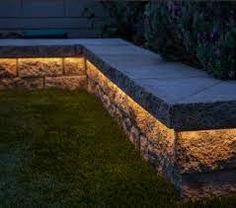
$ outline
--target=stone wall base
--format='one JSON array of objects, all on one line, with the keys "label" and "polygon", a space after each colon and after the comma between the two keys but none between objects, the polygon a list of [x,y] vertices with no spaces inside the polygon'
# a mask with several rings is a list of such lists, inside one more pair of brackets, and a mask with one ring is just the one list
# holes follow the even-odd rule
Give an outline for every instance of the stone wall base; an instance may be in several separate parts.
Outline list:
[{"label": "stone wall base", "polygon": [[207,198],[211,198],[219,196],[228,195],[232,195],[236,193],[236,178],[235,169],[230,169],[232,170],[222,170],[209,172],[207,173],[185,174],[181,176],[181,183],[179,186],[181,192],[180,192],[182,196],[188,199],[197,200]]}]

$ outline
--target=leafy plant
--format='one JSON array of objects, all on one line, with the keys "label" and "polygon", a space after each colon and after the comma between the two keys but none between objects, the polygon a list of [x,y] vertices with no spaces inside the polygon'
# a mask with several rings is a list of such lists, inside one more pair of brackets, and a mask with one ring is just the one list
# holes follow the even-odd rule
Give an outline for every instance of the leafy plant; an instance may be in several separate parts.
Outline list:
[{"label": "leafy plant", "polygon": [[137,41],[141,41],[138,39],[143,39],[144,41],[143,34],[143,30],[144,12],[146,1],[104,1],[102,2],[103,6],[108,13],[110,20],[110,22],[104,26],[103,31],[103,36],[107,37],[118,37],[123,38],[127,40],[136,42]]},{"label": "leafy plant", "polygon": [[203,67],[205,70],[219,78],[226,79],[236,79],[235,57],[236,51],[236,6],[235,2],[207,1],[183,1],[169,0],[165,1],[161,0],[157,0],[149,3],[146,8],[146,19],[145,30],[147,45],[154,50],[158,52],[165,57],[170,57],[174,60],[179,60]]},{"label": "leafy plant", "polygon": [[[184,48],[179,38],[176,34],[176,32],[171,24],[170,20],[168,16],[168,5],[163,1],[158,1],[158,4],[157,2],[153,2],[149,3],[146,7],[145,14],[145,37],[147,41],[146,44],[147,47],[157,52],[167,59],[171,59],[176,60],[177,56],[176,52],[181,54],[182,55],[184,54]],[[179,56],[179,57],[183,57],[184,56]]]}]

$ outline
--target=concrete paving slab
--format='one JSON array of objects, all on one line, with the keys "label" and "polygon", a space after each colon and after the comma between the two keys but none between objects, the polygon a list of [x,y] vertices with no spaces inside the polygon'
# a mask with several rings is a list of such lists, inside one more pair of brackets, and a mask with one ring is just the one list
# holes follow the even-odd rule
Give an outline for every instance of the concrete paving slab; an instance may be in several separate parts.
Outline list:
[{"label": "concrete paving slab", "polygon": [[198,102],[205,103],[209,102],[230,101],[236,101],[236,81],[223,81],[216,85],[211,87],[188,98],[181,101],[181,103],[200,103]]},{"label": "concrete paving slab", "polygon": [[154,78],[159,79],[171,79],[171,78],[175,79],[191,77],[211,77],[205,73],[205,72],[180,63],[171,63],[165,61],[159,57],[155,56],[134,54],[135,55],[128,55],[124,57],[124,55],[115,55],[101,56],[104,61],[120,71],[126,73],[134,79],[146,79],[144,78],[150,79]]},{"label": "concrete paving slab", "polygon": [[206,77],[195,77],[191,78],[192,77],[188,78],[170,79],[169,78],[163,79],[139,79],[134,81],[139,84],[142,87],[149,91],[155,96],[160,97],[166,101],[170,104],[175,104],[175,103],[184,99],[192,96],[207,89],[208,88],[212,87],[221,82],[221,81],[212,78]]},{"label": "concrete paving slab", "polygon": [[101,45],[97,46],[93,45],[89,45],[83,44],[87,49],[98,55],[102,57],[105,55],[121,55],[125,56],[127,55],[131,55],[131,56],[135,54],[136,55],[148,55],[154,57],[159,57],[158,55],[148,50],[138,47],[134,45],[130,45],[126,44],[118,45],[115,47],[112,45]]}]

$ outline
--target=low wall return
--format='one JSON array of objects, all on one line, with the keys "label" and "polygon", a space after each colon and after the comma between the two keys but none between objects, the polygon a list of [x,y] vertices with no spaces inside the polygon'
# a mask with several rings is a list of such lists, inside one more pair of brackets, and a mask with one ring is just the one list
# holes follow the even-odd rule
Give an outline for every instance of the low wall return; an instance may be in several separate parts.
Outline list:
[{"label": "low wall return", "polygon": [[[145,67],[141,75],[150,77],[144,80],[151,81],[152,76],[157,76],[158,72],[149,71],[148,66],[154,64],[160,71],[163,67],[159,57],[145,50],[141,49],[121,40],[71,40],[35,41],[15,41],[8,43],[0,43],[0,77],[0,89],[38,89],[51,88],[78,89],[83,88],[99,97],[111,115],[116,119],[135,147],[145,159],[151,163],[157,170],[170,179],[182,196],[195,199],[236,193],[236,127],[234,119],[236,115],[235,100],[229,100],[222,101],[210,102],[193,102],[175,105],[168,97],[162,100],[165,89],[158,86],[160,90],[160,96],[155,96],[150,85],[142,86],[140,79],[132,78],[140,68]],[[181,71],[177,72],[179,78],[191,75],[192,79],[208,79],[204,75],[189,71]],[[227,106],[231,116],[225,118],[225,113],[221,113],[219,121],[215,110],[223,111],[222,106]],[[208,111],[207,118],[188,120],[197,113],[201,114]],[[210,89],[223,84],[209,78]],[[228,88],[236,89],[236,84],[230,81]],[[176,109],[185,112],[184,118],[180,117]],[[160,83],[164,80],[159,77],[156,81]],[[173,79],[167,77],[171,85]],[[178,88],[182,81],[179,85],[175,83],[174,87]],[[166,71],[161,71],[161,77]],[[115,62],[116,57],[120,60]],[[132,56],[136,62],[132,61]],[[132,70],[134,66],[138,67]],[[193,88],[196,87],[193,82]]]}]

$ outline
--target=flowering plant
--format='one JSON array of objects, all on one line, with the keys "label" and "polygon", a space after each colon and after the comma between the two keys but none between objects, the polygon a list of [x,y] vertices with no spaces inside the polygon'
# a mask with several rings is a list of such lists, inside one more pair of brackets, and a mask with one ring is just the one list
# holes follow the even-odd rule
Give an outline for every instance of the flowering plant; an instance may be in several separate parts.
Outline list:
[{"label": "flowering plant", "polygon": [[210,1],[198,1],[156,0],[148,4],[146,8],[145,34],[146,34],[147,45],[154,50],[158,52],[165,57],[170,57],[175,60],[180,60],[195,65],[200,66],[210,73],[214,74],[216,77],[224,79],[236,79],[236,66],[235,62],[236,46],[236,2]]}]

